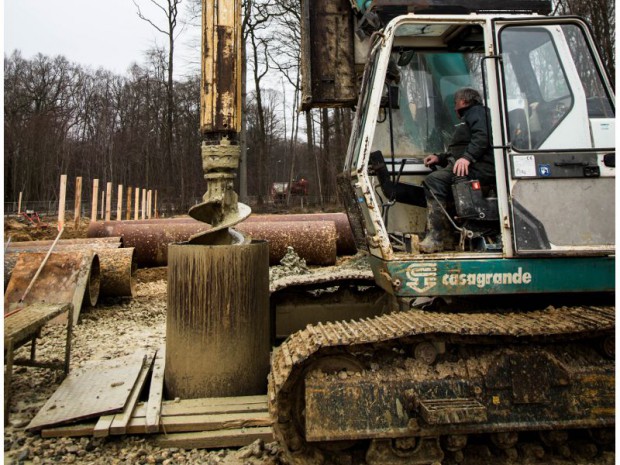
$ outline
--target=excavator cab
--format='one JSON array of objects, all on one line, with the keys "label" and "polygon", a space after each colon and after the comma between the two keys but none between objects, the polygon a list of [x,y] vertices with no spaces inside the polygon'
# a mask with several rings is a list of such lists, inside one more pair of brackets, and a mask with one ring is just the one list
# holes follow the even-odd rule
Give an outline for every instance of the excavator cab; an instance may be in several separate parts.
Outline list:
[{"label": "excavator cab", "polygon": [[[615,146],[615,113],[613,93],[585,23],[577,18],[538,17],[534,15],[426,15],[410,14],[393,19],[381,33],[372,36],[342,182],[347,192],[347,209],[359,245],[369,251],[375,276],[382,287],[397,296],[515,293],[608,291],[613,290]],[[415,246],[424,233],[426,209],[419,201],[408,202],[383,189],[373,169],[372,154],[381,153],[393,182],[416,191],[430,171],[422,162],[427,155],[445,151],[459,118],[454,111],[453,93],[462,86],[479,89],[488,110],[496,172],[495,185],[482,185],[475,179],[453,185],[454,203],[446,209],[457,242],[454,250],[422,256]],[[526,270],[531,282],[502,278]],[[558,280],[548,279],[549,267],[563,277]],[[596,277],[584,277],[584,270],[600,270]],[[484,274],[485,286],[477,284],[480,273]]]}]

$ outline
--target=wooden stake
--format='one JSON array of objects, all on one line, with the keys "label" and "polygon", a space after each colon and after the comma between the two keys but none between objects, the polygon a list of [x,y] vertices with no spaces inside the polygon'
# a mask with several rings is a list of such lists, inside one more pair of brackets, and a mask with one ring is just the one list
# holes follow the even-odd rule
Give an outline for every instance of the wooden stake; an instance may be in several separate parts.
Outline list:
[{"label": "wooden stake", "polygon": [[59,208],[58,215],[58,229],[59,231],[64,228],[65,216],[66,189],[67,185],[67,175],[61,175],[60,182]]},{"label": "wooden stake", "polygon": [[91,218],[91,222],[96,222],[97,218],[97,208],[99,185],[99,180],[94,178],[93,183],[92,195]]},{"label": "wooden stake", "polygon": [[140,188],[138,187],[136,187],[135,194],[135,203],[134,220],[138,220],[139,218],[140,192]]},{"label": "wooden stake", "polygon": [[81,206],[82,184],[82,177],[76,177],[75,194],[74,217],[74,228],[78,228],[80,223],[81,215]]},{"label": "wooden stake", "polygon": [[19,192],[18,203],[18,209],[17,214],[20,215],[21,213],[22,195],[22,191]]},{"label": "wooden stake", "polygon": [[104,219],[105,198],[105,193],[102,189],[101,194],[101,207],[100,218],[103,219]]},{"label": "wooden stake", "polygon": [[123,185],[118,185],[117,202],[117,207],[116,220],[118,221],[122,220],[122,207],[123,189]]},{"label": "wooden stake", "polygon": [[126,220],[130,220],[131,219],[131,215],[132,195],[132,186],[128,186],[127,193],[127,203],[126,216]]},{"label": "wooden stake", "polygon": [[147,219],[151,219],[152,205],[152,190],[148,190],[147,193]]},{"label": "wooden stake", "polygon": [[142,201],[141,214],[141,218],[142,220],[146,219],[146,193],[147,193],[146,189],[142,189]]},{"label": "wooden stake", "polygon": [[157,208],[158,192],[159,191],[155,190],[154,199],[154,217],[157,218],[159,217],[158,214]]},{"label": "wooden stake", "polygon": [[105,214],[105,218],[106,222],[111,220],[111,213],[112,191],[112,182],[108,182],[106,188],[106,199]]}]

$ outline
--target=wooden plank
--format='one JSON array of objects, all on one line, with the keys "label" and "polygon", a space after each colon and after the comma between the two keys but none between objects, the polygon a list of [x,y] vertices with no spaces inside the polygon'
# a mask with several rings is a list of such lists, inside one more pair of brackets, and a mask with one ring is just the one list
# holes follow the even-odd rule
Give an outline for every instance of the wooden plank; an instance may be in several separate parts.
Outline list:
[{"label": "wooden plank", "polygon": [[110,221],[111,217],[111,213],[112,193],[112,182],[108,182],[106,186],[106,192],[105,219],[106,221]]},{"label": "wooden plank", "polygon": [[154,363],[149,393],[149,396],[146,409],[146,432],[152,433],[159,431],[159,425],[161,412],[161,408],[163,396],[163,388],[165,361],[165,348],[161,348],[157,353]]},{"label": "wooden plank", "polygon": [[267,442],[271,442],[275,440],[271,427],[260,427],[258,428],[250,428],[219,431],[212,431],[185,433],[181,433],[155,436],[155,443],[160,447],[174,447],[186,449],[201,448],[215,448],[240,447],[248,445],[258,439],[261,439]]},{"label": "wooden plank", "polygon": [[[243,413],[247,413],[267,411],[268,405],[266,396],[253,396],[249,397],[206,398],[194,399],[187,399],[163,401],[161,416],[187,415],[208,414]],[[132,417],[136,418],[145,416],[147,410],[143,402],[137,405]]]},{"label": "wooden plank", "polygon": [[110,432],[110,428],[115,415],[105,415],[100,417],[94,428],[93,435],[95,437],[105,437],[109,436]]},{"label": "wooden plank", "polygon": [[72,370],[59,387],[28,425],[27,430],[39,430],[46,427],[74,422],[85,419],[121,411],[125,405],[142,367],[145,353],[141,352],[136,355],[109,360],[92,362],[78,369]]},{"label": "wooden plank", "polygon": [[43,429],[41,432],[41,437],[44,438],[67,437],[75,437],[92,436],[96,425],[95,423],[87,423],[85,424],[69,425],[52,428]]},{"label": "wooden plank", "polygon": [[[153,432],[171,433],[172,432],[187,432],[229,430],[244,428],[259,427],[268,427],[272,425],[272,420],[267,412],[261,412],[253,414],[242,413],[215,415],[197,415],[161,416],[158,430]],[[144,417],[136,418],[132,417],[127,427],[126,434],[144,434],[150,432],[146,430],[146,421]]]},{"label": "wooden plank", "polygon": [[148,357],[142,368],[128,400],[122,412],[116,415],[115,416],[110,428],[110,434],[125,434],[129,422],[145,383],[154,361],[154,354]]},{"label": "wooden plank", "polygon": [[4,322],[4,340],[5,346],[9,340],[13,340],[15,347],[19,346],[22,341],[26,340],[33,335],[47,322],[59,315],[70,310],[70,303],[62,304],[33,304],[21,309],[10,315],[5,317]]},{"label": "wooden plank", "polygon": [[82,191],[82,177],[76,177],[75,191],[74,214],[74,228],[78,228],[80,222],[81,216],[81,207],[82,201],[81,203]]}]

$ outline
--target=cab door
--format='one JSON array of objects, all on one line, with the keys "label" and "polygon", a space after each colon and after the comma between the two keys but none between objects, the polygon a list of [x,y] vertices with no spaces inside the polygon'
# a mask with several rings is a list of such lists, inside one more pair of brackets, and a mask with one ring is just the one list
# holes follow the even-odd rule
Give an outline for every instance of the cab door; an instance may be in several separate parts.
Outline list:
[{"label": "cab door", "polygon": [[610,85],[596,53],[586,26],[577,19],[543,18],[532,20],[497,20],[494,25],[497,51],[500,56],[500,77],[504,122],[504,142],[513,244],[516,255],[576,255],[613,253],[615,230],[615,107]]}]

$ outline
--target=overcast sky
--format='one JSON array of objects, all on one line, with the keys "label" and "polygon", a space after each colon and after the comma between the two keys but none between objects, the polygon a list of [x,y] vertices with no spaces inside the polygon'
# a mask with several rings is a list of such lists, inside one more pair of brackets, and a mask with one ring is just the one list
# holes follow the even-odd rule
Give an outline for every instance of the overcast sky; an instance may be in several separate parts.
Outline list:
[{"label": "overcast sky", "polygon": [[[136,8],[132,0],[4,0],[4,53],[9,54],[18,48],[25,58],[31,58],[39,52],[47,56],[63,55],[70,61],[95,68],[102,67],[119,74],[125,74],[132,62],[143,63],[145,51],[153,47],[156,42],[160,47],[167,46],[167,37],[138,17]],[[177,43],[175,58],[175,67],[180,74],[192,67],[196,68],[200,53],[197,46],[190,47],[192,29],[185,29]],[[165,22],[165,15],[148,0],[138,0],[145,15],[163,26]],[[184,9],[186,1],[180,5]]]}]

